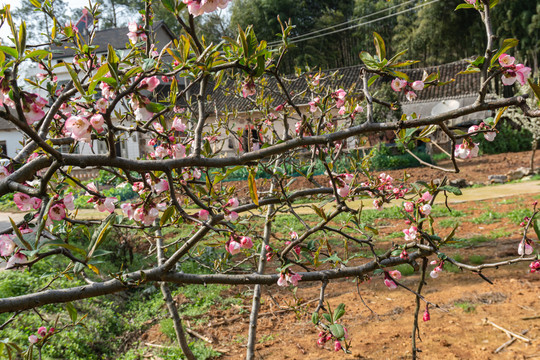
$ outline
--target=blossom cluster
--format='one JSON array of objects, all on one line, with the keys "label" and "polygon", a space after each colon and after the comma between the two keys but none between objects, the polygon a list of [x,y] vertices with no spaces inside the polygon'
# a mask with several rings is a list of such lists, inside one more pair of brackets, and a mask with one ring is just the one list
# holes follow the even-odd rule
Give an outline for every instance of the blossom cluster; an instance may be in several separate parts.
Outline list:
[{"label": "blossom cluster", "polygon": [[367,182],[360,183],[361,185],[366,187],[370,187],[375,190],[366,192],[373,198],[378,197],[373,200],[373,206],[378,210],[382,210],[384,202],[387,202],[393,199],[398,199],[403,198],[408,191],[409,190],[402,185],[394,185],[394,179],[390,175],[385,173],[381,173],[374,181],[373,183]]},{"label": "blossom cluster", "polygon": [[504,53],[500,55],[498,60],[500,65],[502,66],[503,74],[501,79],[504,85],[513,85],[517,81],[522,85],[526,84],[527,80],[531,73],[531,68],[527,67],[522,64],[515,64],[515,58],[507,54]]},{"label": "blossom cluster", "polygon": [[[41,120],[45,115],[44,107],[48,105],[48,101],[39,95],[25,91],[21,91],[20,98],[20,103],[26,120],[29,125]],[[8,80],[4,77],[0,77],[0,106],[5,105],[13,109],[16,109],[16,104],[9,96],[10,89],[9,87]]]},{"label": "blossom cluster", "polygon": [[226,8],[230,0],[183,0],[183,3],[187,5],[189,13],[196,17],[205,13],[208,13],[216,11],[219,8],[223,9]]},{"label": "blossom cluster", "polygon": [[298,286],[298,282],[302,279],[302,275],[295,273],[291,271],[287,271],[284,273],[280,273],[280,276],[277,282],[278,286],[287,286],[287,282],[293,285],[294,286]]},{"label": "blossom cluster", "polygon": [[44,338],[51,335],[55,332],[55,328],[50,328],[48,331],[47,328],[43,326],[40,326],[37,331],[37,335],[33,334],[28,337],[28,341],[32,344],[36,344],[37,343]]},{"label": "blossom cluster", "polygon": [[[317,341],[317,345],[321,347],[323,347],[326,343],[331,341],[334,340],[334,351],[339,351],[343,349],[341,342],[329,331],[321,331],[319,334],[319,338]],[[343,339],[347,339],[348,337],[348,333],[347,328],[343,327],[344,334]]]},{"label": "blossom cluster", "polygon": [[396,78],[391,82],[391,86],[394,91],[399,92],[404,91],[406,97],[408,101],[412,101],[418,97],[415,91],[420,91],[424,89],[425,85],[423,81],[418,80],[411,83],[406,80],[398,78]]}]

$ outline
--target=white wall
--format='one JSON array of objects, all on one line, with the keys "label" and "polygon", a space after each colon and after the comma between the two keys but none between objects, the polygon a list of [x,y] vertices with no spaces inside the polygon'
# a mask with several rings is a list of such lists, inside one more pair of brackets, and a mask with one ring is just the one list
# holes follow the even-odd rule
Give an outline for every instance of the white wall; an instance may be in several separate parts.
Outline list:
[{"label": "white wall", "polygon": [[15,157],[19,152],[22,148],[21,142],[23,141],[23,135],[19,132],[15,130],[9,130],[7,131],[0,131],[0,141],[5,141],[7,146],[7,155],[10,157]]}]

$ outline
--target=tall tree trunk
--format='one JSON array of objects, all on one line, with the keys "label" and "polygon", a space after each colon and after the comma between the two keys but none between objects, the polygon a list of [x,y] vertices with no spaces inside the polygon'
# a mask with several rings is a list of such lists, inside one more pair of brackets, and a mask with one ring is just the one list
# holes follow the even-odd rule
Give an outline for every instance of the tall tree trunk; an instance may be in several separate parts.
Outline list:
[{"label": "tall tree trunk", "polygon": [[535,170],[534,165],[534,160],[535,154],[538,144],[538,139],[534,138],[532,142],[532,151],[530,161],[530,170],[532,174]]},{"label": "tall tree trunk", "polygon": [[[162,294],[170,315],[172,319],[178,343],[184,354],[188,360],[197,360],[189,347],[178,311],[170,290],[168,286],[165,282],[161,282],[160,287]],[[165,257],[163,251],[163,238],[159,224],[156,220],[153,225],[159,228],[155,231],[157,250],[158,266],[162,265],[165,260]]]}]

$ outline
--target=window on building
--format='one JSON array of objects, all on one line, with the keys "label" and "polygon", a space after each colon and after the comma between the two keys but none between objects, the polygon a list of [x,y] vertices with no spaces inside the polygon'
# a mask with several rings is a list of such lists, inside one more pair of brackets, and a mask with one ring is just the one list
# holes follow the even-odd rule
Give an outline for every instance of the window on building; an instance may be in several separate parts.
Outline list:
[{"label": "window on building", "polygon": [[0,155],[7,156],[8,152],[7,154],[7,145],[6,141],[0,141],[0,151],[1,151]]}]

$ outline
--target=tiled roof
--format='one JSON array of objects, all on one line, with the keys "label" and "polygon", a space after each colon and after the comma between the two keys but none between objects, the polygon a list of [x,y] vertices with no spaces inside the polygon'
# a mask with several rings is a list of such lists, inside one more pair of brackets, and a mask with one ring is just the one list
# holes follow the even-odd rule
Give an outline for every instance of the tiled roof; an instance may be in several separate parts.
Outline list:
[{"label": "tiled roof", "polygon": [[0,131],[7,130],[17,130],[17,127],[12,123],[8,121],[3,118],[0,118]]},{"label": "tiled roof", "polygon": [[[106,52],[109,44],[113,46],[116,49],[125,49],[126,45],[129,41],[127,35],[129,31],[127,27],[122,27],[120,28],[116,28],[97,31],[95,33],[93,44],[99,46],[97,52]],[[74,47],[73,42],[62,46],[55,46],[50,49],[55,52],[53,54],[53,59],[57,59],[66,57],[70,57],[74,55],[75,51],[69,47]],[[153,26],[153,30],[154,32],[163,27],[168,34],[173,38],[175,37],[163,21],[158,21]]]},{"label": "tiled roof", "polygon": [[[441,81],[445,82],[455,78],[455,81],[444,86],[432,86],[417,92],[418,98],[414,101],[429,101],[475,95],[478,90],[480,79],[480,73],[461,75],[457,74],[466,68],[468,64],[465,60],[455,62],[432,67],[401,70],[410,77],[411,81],[422,79],[423,72],[434,73],[439,72]],[[230,89],[233,81],[229,81],[212,92],[213,85],[209,85],[209,94],[212,98],[217,109],[222,111],[226,108],[242,111],[248,111],[254,108],[252,102],[241,97],[232,95],[234,89]],[[348,67],[324,71],[325,74],[338,73],[337,78],[330,85],[347,89],[355,85],[354,91],[360,95],[361,89],[360,72],[361,74],[362,65]],[[294,94],[306,93],[294,99],[296,104],[306,104],[312,99],[304,78],[296,78],[285,83],[288,90]],[[268,77],[264,92],[269,92],[274,98],[271,106],[276,106],[286,101],[280,93],[276,79]],[[379,80],[372,86],[376,87],[381,81],[390,82],[393,77],[386,77]],[[401,102],[408,102],[402,95]],[[193,89],[195,94],[197,89]]]}]

